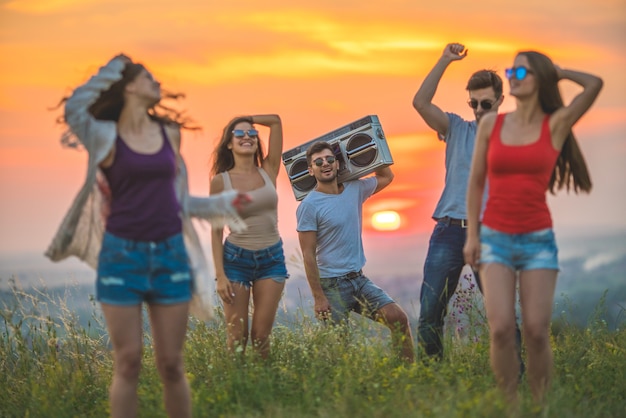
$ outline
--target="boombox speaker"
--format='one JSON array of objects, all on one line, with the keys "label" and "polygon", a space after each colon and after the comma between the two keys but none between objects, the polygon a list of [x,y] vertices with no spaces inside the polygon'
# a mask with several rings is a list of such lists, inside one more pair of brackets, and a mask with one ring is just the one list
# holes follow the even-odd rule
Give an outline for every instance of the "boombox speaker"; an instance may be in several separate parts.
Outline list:
[{"label": "boombox speaker", "polygon": [[343,182],[360,178],[369,174],[381,167],[392,165],[393,161],[378,117],[374,115],[369,115],[287,151],[282,154],[282,159],[292,187],[296,200],[301,201],[316,185],[316,179],[309,175],[306,159],[306,152],[310,145],[319,141],[324,141],[330,144],[339,163],[338,182]]}]

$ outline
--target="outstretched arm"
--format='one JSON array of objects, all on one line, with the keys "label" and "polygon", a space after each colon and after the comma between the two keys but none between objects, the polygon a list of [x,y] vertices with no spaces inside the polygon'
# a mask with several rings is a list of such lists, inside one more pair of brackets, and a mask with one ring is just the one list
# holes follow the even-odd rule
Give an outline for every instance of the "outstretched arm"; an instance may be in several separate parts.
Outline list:
[{"label": "outstretched arm", "polygon": [[437,106],[432,103],[436,90],[445,70],[452,61],[461,60],[465,58],[468,52],[463,44],[451,43],[446,46],[441,57],[426,77],[413,99],[413,106],[428,125],[442,136],[445,136],[448,130],[449,121],[447,115]]},{"label": "outstretched arm", "polygon": [[268,149],[268,153],[263,162],[263,169],[269,174],[271,178],[275,180],[278,174],[280,168],[281,162],[283,143],[282,121],[278,115],[273,114],[271,115],[255,115],[250,117],[253,123],[269,127],[270,129]]},{"label": "outstretched arm", "polygon": [[558,149],[562,147],[573,126],[586,112],[591,106],[601,91],[603,84],[603,79],[591,74],[573,70],[562,69],[555,65],[559,80],[570,80],[578,84],[583,87],[583,91],[576,96],[569,105],[560,108],[551,115],[550,124],[553,141],[554,146]]}]

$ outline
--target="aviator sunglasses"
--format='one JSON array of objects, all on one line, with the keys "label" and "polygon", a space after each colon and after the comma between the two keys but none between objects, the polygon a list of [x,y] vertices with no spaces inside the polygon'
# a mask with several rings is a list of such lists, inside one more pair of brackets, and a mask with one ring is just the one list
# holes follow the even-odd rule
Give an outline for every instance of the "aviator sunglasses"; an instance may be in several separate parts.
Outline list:
[{"label": "aviator sunglasses", "polygon": [[506,78],[510,80],[514,75],[516,79],[521,81],[521,80],[525,79],[528,74],[533,74],[533,71],[524,66],[520,66],[518,67],[514,67],[505,69],[505,74]]},{"label": "aviator sunglasses", "polygon": [[471,108],[475,110],[477,109],[479,104],[480,104],[481,108],[485,110],[491,110],[491,109],[496,101],[493,102],[488,100],[483,100],[479,102],[475,99],[470,99],[469,101],[468,99],[468,104]]},{"label": "aviator sunglasses", "polygon": [[232,132],[235,138],[243,138],[247,133],[248,137],[253,138],[258,136],[258,131],[255,129],[244,130],[240,129],[234,129]]},{"label": "aviator sunglasses", "polygon": [[321,167],[323,165],[324,161],[324,160],[329,164],[333,164],[336,160],[337,159],[333,156],[326,156],[328,157],[320,158],[316,158],[313,162],[317,167]]}]

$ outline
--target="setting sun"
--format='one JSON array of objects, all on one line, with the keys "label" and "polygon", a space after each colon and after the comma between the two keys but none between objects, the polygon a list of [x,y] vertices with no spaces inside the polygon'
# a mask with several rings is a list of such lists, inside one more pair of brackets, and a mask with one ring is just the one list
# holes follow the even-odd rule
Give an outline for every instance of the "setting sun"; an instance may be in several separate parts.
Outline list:
[{"label": "setting sun", "polygon": [[400,228],[401,221],[400,217],[397,212],[393,211],[380,211],[375,213],[372,217],[372,226],[375,230],[382,231],[394,231]]}]

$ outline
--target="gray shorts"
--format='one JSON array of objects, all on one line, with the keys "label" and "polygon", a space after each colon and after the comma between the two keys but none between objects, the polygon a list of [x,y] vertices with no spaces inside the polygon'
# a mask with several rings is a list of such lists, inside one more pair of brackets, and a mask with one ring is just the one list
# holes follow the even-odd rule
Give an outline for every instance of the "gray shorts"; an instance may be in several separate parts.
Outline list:
[{"label": "gray shorts", "polygon": [[342,276],[320,279],[321,286],[331,306],[331,318],[334,323],[339,323],[348,319],[349,312],[352,311],[365,316],[374,320],[378,310],[394,301],[389,295],[360,272],[348,273]]}]

